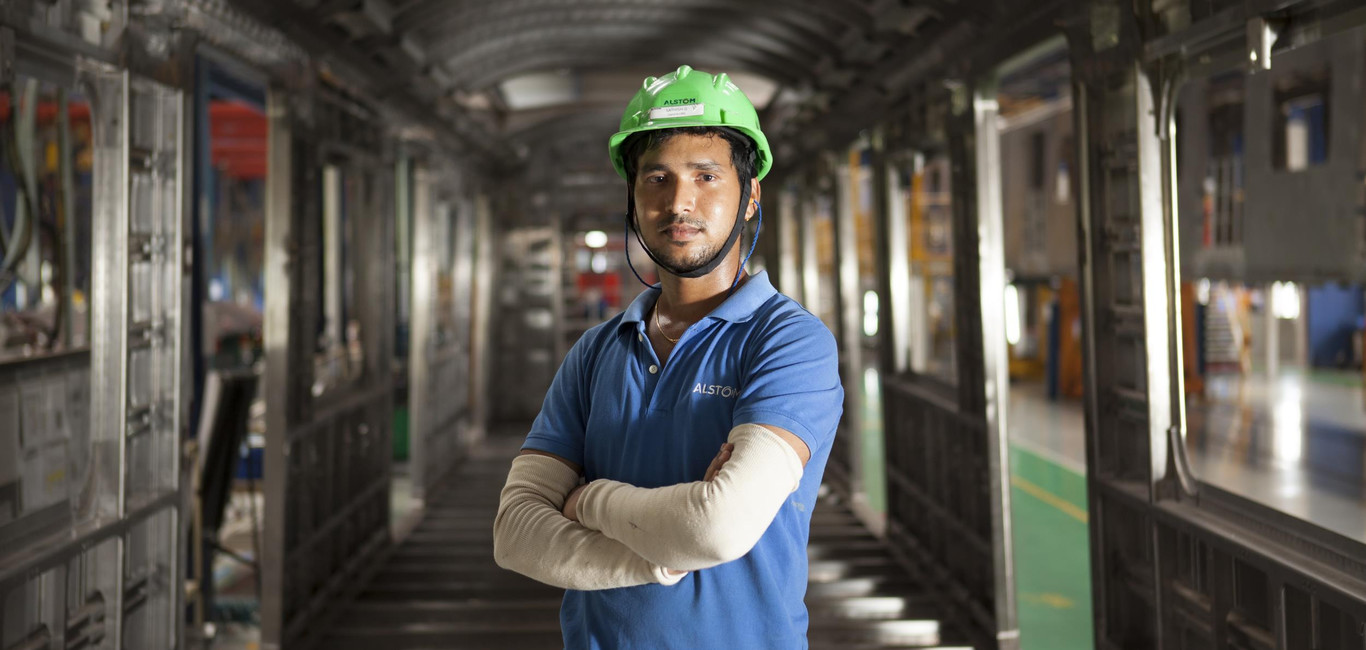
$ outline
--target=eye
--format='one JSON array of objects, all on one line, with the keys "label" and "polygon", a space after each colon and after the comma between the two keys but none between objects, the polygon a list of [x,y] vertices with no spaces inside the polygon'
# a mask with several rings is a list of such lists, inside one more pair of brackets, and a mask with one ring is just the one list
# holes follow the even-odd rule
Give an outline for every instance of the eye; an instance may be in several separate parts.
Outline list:
[{"label": "eye", "polygon": [[712,174],[704,174],[700,176],[703,181],[710,182],[717,180],[717,176]]},{"label": "eye", "polygon": [[660,174],[656,174],[647,176],[645,180],[648,183],[659,183],[664,181],[665,179],[664,175]]}]

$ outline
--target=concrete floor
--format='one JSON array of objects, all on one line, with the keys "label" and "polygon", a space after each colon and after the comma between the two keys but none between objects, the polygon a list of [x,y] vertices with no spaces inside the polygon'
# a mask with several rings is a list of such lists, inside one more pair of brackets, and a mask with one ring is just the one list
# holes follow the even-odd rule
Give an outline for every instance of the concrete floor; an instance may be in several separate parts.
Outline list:
[{"label": "concrete floor", "polygon": [[[1352,373],[1304,373],[1288,369],[1273,381],[1261,375],[1208,377],[1206,398],[1188,401],[1188,445],[1192,469],[1203,480],[1354,539],[1366,539],[1366,509],[1361,492],[1366,483],[1366,403],[1359,375]],[[1049,401],[1041,382],[1014,382],[1007,421],[1010,438],[1015,553],[1021,638],[1024,650],[1079,650],[1092,647],[1090,565],[1075,559],[1088,555],[1084,415],[1081,400]],[[874,369],[865,376],[863,461],[869,488],[863,505],[875,515],[885,509],[885,493],[877,488],[882,480],[880,383]],[[412,529],[421,505],[410,497],[407,480],[400,468],[396,475],[392,506],[396,536]],[[215,649],[256,650],[260,632],[252,625],[233,624],[222,628]],[[222,578],[228,593],[250,592],[250,582],[240,582],[241,567],[225,563]],[[241,522],[232,529],[234,545],[250,550]]]},{"label": "concrete floor", "polygon": [[[215,581],[220,593],[220,601],[234,621],[214,625],[213,642],[207,647],[213,650],[260,650],[259,604],[255,590],[255,579],[250,569],[229,558],[218,558],[215,567]],[[395,463],[390,495],[390,521],[395,541],[402,540],[416,527],[422,516],[422,503],[412,496],[411,481],[404,463]],[[225,546],[247,557],[252,557],[250,507],[251,494],[245,492],[234,494],[221,538]],[[262,513],[261,498],[257,493],[257,513]]]},{"label": "concrete floor", "polygon": [[1263,374],[1213,376],[1207,379],[1207,395],[1202,399],[1188,401],[1189,432],[1187,442],[1192,470],[1202,480],[1347,537],[1366,542],[1366,506],[1363,502],[1363,489],[1366,485],[1366,403],[1359,373],[1321,372],[1306,373],[1290,368],[1273,379]]},{"label": "concrete floor", "polygon": [[[1366,541],[1366,396],[1359,372],[1285,370],[1274,380],[1263,374],[1210,376],[1205,398],[1189,400],[1187,446],[1193,472],[1203,481],[1353,539]],[[1090,568],[1074,558],[1088,556],[1084,414],[1081,400],[1049,401],[1040,382],[1014,382],[1007,419],[1010,436],[1017,592],[1024,650],[1091,648]]]}]

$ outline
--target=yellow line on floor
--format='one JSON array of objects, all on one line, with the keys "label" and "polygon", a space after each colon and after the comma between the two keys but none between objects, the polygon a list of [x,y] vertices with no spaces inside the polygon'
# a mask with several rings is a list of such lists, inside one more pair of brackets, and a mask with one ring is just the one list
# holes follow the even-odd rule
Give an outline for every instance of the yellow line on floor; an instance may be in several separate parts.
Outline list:
[{"label": "yellow line on floor", "polygon": [[1088,523],[1089,519],[1087,512],[1062,498],[1027,480],[1016,476],[1011,476],[1011,484],[1043,502],[1053,506],[1084,524]]}]

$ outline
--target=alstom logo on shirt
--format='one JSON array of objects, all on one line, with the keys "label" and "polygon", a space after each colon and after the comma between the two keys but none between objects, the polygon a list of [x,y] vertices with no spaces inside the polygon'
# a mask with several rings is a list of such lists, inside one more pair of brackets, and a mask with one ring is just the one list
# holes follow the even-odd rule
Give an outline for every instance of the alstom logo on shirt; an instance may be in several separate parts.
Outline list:
[{"label": "alstom logo on shirt", "polygon": [[711,395],[716,395],[725,398],[733,398],[737,396],[738,391],[735,387],[697,383],[692,392],[696,394]]}]

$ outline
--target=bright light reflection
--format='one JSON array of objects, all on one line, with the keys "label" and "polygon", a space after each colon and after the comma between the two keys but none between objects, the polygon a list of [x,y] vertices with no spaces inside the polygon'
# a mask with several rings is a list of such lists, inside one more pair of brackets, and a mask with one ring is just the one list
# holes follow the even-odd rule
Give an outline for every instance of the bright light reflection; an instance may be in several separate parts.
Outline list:
[{"label": "bright light reflection", "polygon": [[1199,280],[1196,286],[1196,296],[1197,302],[1201,305],[1208,305],[1210,301],[1211,284],[1209,279],[1203,278]]},{"label": "bright light reflection", "polygon": [[587,247],[592,248],[602,248],[608,243],[608,236],[604,231],[587,231],[584,236],[584,242]]},{"label": "bright light reflection", "polygon": [[1006,339],[1011,346],[1019,343],[1021,339],[1020,303],[1018,288],[1013,284],[1008,284],[1005,289],[1004,296]]},{"label": "bright light reflection", "polygon": [[863,376],[863,386],[865,398],[870,399],[876,399],[880,392],[880,375],[877,367],[869,367],[865,369]]},{"label": "bright light reflection", "polygon": [[1277,460],[1290,464],[1298,463],[1302,459],[1304,433],[1303,428],[1302,391],[1298,385],[1283,384],[1277,394],[1273,412],[1273,427],[1274,453]]},{"label": "bright light reflection", "polygon": [[864,316],[864,331],[865,335],[870,337],[874,336],[878,333],[879,317],[879,302],[877,293],[874,291],[866,291],[863,298]]},{"label": "bright light reflection", "polygon": [[607,261],[606,256],[602,253],[593,253],[591,260],[591,267],[594,273],[605,273],[607,269]]},{"label": "bright light reflection", "polygon": [[1300,314],[1300,298],[1297,285],[1292,282],[1275,282],[1272,287],[1272,307],[1273,313],[1277,318],[1293,320],[1298,318]]}]

